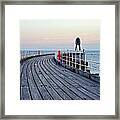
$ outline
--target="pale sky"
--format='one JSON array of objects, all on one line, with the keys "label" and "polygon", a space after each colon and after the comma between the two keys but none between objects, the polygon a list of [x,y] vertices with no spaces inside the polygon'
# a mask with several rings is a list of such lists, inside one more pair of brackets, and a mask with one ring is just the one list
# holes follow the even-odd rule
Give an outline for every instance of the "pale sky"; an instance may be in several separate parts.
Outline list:
[{"label": "pale sky", "polygon": [[82,48],[89,49],[99,49],[100,47],[100,20],[21,20],[20,23],[20,44],[21,49],[74,49],[75,39],[76,37],[80,37],[82,44]]}]

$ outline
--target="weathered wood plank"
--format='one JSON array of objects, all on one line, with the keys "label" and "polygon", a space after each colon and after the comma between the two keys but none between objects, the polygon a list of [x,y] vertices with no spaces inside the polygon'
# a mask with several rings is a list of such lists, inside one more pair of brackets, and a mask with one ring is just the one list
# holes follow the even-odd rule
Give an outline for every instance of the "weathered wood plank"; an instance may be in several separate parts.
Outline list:
[{"label": "weathered wood plank", "polygon": [[21,87],[21,100],[30,100],[31,99],[29,91],[29,88],[25,86],[26,87]]},{"label": "weathered wood plank", "polygon": [[[57,94],[57,93],[50,83],[46,80],[44,76],[39,69],[38,66],[35,66],[35,68],[37,72],[39,78],[42,82],[44,84],[41,84],[41,86],[45,86],[46,88],[55,100],[61,100],[63,98],[59,97],[61,96]],[[38,64],[37,63],[37,65],[38,65]]]},{"label": "weathered wood plank", "polygon": [[40,80],[37,74],[35,66],[37,64],[35,63],[32,64],[32,71],[33,69],[32,73],[33,71],[33,76],[35,80],[39,90],[43,98],[43,99],[48,100],[54,99],[53,98],[51,95],[51,93],[49,93],[49,92],[46,88],[47,84],[44,84],[41,80],[41,78]]},{"label": "weathered wood plank", "polygon": [[39,93],[39,92],[35,84],[32,74],[31,67],[31,62],[28,66],[27,72],[29,85],[31,94],[33,101],[34,99],[37,100],[41,100],[42,99],[40,94]]},{"label": "weathered wood plank", "polygon": [[[59,77],[59,75],[52,71],[54,71],[54,70],[48,67],[46,68],[48,68],[47,71],[49,71],[50,75],[51,73],[53,77],[54,76],[56,79],[56,80],[61,86],[65,91],[67,91],[70,96],[74,99],[75,99],[75,95],[77,98],[78,96],[80,100],[80,98],[83,99],[92,99],[90,97],[84,94],[80,91],[79,91],[74,87],[67,82],[65,80],[65,75],[63,78]],[[45,62],[44,63],[46,66]],[[53,72],[53,73],[52,74],[52,72]],[[71,93],[73,94],[70,94]],[[73,97],[73,95],[74,95],[74,96]]]},{"label": "weathered wood plank", "polygon": [[97,92],[99,94],[100,93],[99,89],[100,91],[99,85],[97,83],[93,82],[92,83],[89,79],[89,82],[87,78],[82,78],[84,77],[79,76],[75,73],[72,72],[68,70],[63,68],[62,66],[62,68],[60,67],[58,68],[59,67],[58,66],[54,64],[51,60],[50,58],[50,62],[51,64],[50,65],[55,68],[57,68],[59,69],[57,69],[59,72],[63,72],[61,73],[65,75],[62,76],[67,76],[68,78],[73,80],[79,84],[80,84],[84,87],[86,87],[94,92],[94,90],[96,94]]},{"label": "weathered wood plank", "polygon": [[[99,99],[99,95],[96,91],[91,89],[88,85],[87,83],[87,85],[81,84],[82,83],[77,81],[72,77],[67,76],[69,75],[69,73],[65,74],[60,71],[61,70],[56,69],[56,67],[52,66],[49,64],[51,67],[52,69],[53,67],[53,71],[57,74],[58,74],[58,76],[59,76],[63,79],[61,80],[66,80],[67,82],[73,86],[75,87],[73,88],[78,88],[76,89],[81,90],[89,96],[89,95],[92,96],[94,97],[92,98]],[[49,63],[50,63],[50,62],[49,61]],[[59,71],[59,74],[58,73]]]},{"label": "weathered wood plank", "polygon": [[[69,99],[71,99],[62,88],[61,89],[59,84],[57,84],[53,79],[55,78],[51,78],[51,75],[47,73],[47,72],[48,71],[44,69],[41,63],[41,68],[39,67],[42,73],[47,80],[51,83],[51,87],[53,87],[59,94],[62,98],[63,99],[71,100]],[[47,74],[47,75],[46,76],[46,74]],[[45,71],[46,71],[46,72],[45,72]]]},{"label": "weathered wood plank", "polygon": [[20,67],[21,74],[20,81],[21,85],[20,92],[21,90],[21,95],[20,99],[25,100],[33,99],[34,100],[42,100],[42,99],[46,100],[50,100],[54,99],[55,100],[59,100],[63,99],[65,100],[69,100],[74,99],[72,100],[87,99],[100,99],[99,93],[100,88],[99,84],[95,83],[94,81],[90,81],[90,80],[68,70],[61,66],[58,66],[54,63],[53,58],[54,57],[48,56],[42,56],[40,57],[36,57],[26,60],[28,61],[23,62],[21,66]]},{"label": "weathered wood plank", "polygon": [[[67,94],[68,95],[73,99],[77,99],[75,100],[80,99],[81,99],[81,97],[76,95],[76,94],[69,89],[64,83],[62,84],[58,79],[56,76],[56,73],[55,75],[52,69],[50,72],[50,70],[46,64],[43,62],[44,68],[47,72],[46,71],[47,75],[51,76],[51,78],[54,82],[58,84],[60,88],[62,88]],[[47,66],[47,69],[46,67]],[[61,80],[61,79],[60,78],[60,80]]]}]

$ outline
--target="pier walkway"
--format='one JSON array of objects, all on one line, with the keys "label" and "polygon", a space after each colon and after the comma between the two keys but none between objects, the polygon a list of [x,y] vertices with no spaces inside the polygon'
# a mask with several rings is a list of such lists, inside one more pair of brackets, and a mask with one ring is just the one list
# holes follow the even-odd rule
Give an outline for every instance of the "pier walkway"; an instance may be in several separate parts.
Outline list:
[{"label": "pier walkway", "polygon": [[23,100],[99,100],[100,98],[100,83],[98,82],[93,81],[69,70],[61,66],[56,64],[53,57],[55,57],[52,55],[48,55],[44,56],[39,56],[28,59],[20,63],[20,99]]}]

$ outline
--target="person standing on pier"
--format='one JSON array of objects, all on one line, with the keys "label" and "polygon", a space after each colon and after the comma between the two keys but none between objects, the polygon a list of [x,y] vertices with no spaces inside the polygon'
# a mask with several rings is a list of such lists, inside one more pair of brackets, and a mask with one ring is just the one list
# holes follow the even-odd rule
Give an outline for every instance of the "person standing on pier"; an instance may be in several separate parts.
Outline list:
[{"label": "person standing on pier", "polygon": [[60,62],[61,58],[61,53],[59,49],[57,57],[59,62]]},{"label": "person standing on pier", "polygon": [[75,47],[75,52],[77,49],[77,44],[79,47],[79,52],[81,49],[80,42],[81,44],[80,39],[81,38],[77,37],[75,42],[76,46]]}]

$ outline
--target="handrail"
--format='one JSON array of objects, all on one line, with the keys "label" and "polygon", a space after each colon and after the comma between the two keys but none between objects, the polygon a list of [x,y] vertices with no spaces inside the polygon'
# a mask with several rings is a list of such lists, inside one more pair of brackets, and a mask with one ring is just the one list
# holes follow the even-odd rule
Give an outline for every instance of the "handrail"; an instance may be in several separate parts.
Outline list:
[{"label": "handrail", "polygon": [[[89,68],[90,67],[82,64],[80,64],[75,62],[69,61],[71,63],[76,64],[80,66],[85,66]],[[61,60],[69,62],[68,61],[68,60],[61,59]]]},{"label": "handrail", "polygon": [[[86,61],[90,61],[97,64],[101,64],[95,61],[89,60],[88,60]],[[71,57],[66,56],[67,58],[71,58],[75,59],[77,58]],[[80,59],[79,57],[79,60],[83,60],[85,59]]]},{"label": "handrail", "polygon": [[35,55],[29,56],[21,59],[20,61],[22,64],[22,62],[35,57],[45,56],[50,55],[55,55],[53,54],[52,54],[48,53],[50,54],[46,54],[38,55],[37,54]]},{"label": "handrail", "polygon": [[[101,64],[97,62],[89,59],[90,60],[86,60],[86,57],[84,52],[77,51],[79,52],[75,51],[61,51],[62,55],[61,53],[61,61],[66,62],[65,64],[71,66],[71,67],[75,67],[77,69],[82,69],[83,66],[83,69],[88,70],[92,69],[90,70],[95,71],[97,71],[95,70],[99,71],[99,64]],[[21,54],[21,60],[24,59],[30,58],[35,56],[39,56],[40,55],[39,51],[30,51],[26,52],[22,51],[23,54]],[[81,52],[83,56],[82,58],[81,56]],[[87,65],[86,62],[90,63]],[[83,63],[81,62],[84,61]],[[78,62],[79,60],[79,64]],[[77,54],[78,53],[80,54]],[[95,66],[96,65],[98,66]]]},{"label": "handrail", "polygon": [[76,65],[76,64],[80,66],[85,66],[86,68],[90,68],[97,69],[94,67],[90,66],[86,66],[86,63],[85,65],[71,61],[66,60],[62,59],[61,60],[72,63]]}]

